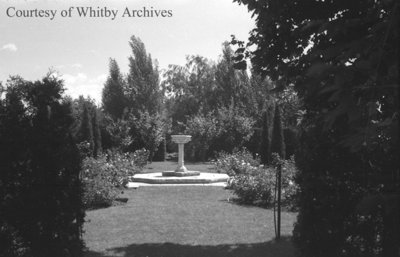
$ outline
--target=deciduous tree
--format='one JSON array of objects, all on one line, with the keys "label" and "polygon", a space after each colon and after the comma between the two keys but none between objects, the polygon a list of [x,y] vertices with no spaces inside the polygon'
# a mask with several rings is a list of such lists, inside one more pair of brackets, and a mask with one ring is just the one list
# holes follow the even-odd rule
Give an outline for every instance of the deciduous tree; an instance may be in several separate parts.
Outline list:
[{"label": "deciduous tree", "polygon": [[[249,56],[256,71],[275,80],[279,89],[293,84],[302,100],[305,114],[302,124],[303,131],[301,151],[299,183],[301,188],[300,211],[295,231],[295,241],[302,256],[359,256],[378,253],[387,256],[398,256],[400,213],[398,198],[400,193],[399,162],[399,126],[399,61],[399,2],[394,0],[340,1],[234,0],[247,6],[256,18],[256,27],[251,33],[248,43],[257,46],[255,51],[245,51],[245,45],[234,38],[232,43],[239,43],[238,59]],[[366,230],[365,220],[375,225]],[[384,209],[384,213],[375,211],[380,207]],[[242,58],[238,66],[245,66]]]}]

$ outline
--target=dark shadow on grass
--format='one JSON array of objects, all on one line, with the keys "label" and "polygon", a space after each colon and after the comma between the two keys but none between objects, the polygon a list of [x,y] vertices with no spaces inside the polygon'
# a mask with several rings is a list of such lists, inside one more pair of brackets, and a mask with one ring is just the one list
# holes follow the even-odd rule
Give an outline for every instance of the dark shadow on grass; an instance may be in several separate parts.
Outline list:
[{"label": "dark shadow on grass", "polygon": [[171,243],[165,243],[133,244],[123,247],[107,249],[110,252],[115,253],[115,255],[109,254],[104,255],[97,252],[90,251],[85,254],[85,257],[110,257],[114,256],[133,257],[213,257],[290,257],[294,257],[294,249],[290,237],[284,237],[279,241],[274,240],[263,243],[245,244],[204,245],[183,245]]},{"label": "dark shadow on grass", "polygon": [[270,205],[265,205],[264,203],[260,202],[249,203],[237,197],[231,197],[228,199],[223,199],[219,201],[224,202],[230,204],[238,205],[242,207],[253,208],[257,208],[270,209],[274,207]]},{"label": "dark shadow on grass", "polygon": [[[250,208],[261,208],[266,209],[273,210],[274,207],[272,203],[266,204],[262,201],[258,201],[251,203],[249,203],[237,197],[232,197],[228,199],[219,200],[230,204],[240,205],[239,206]],[[296,208],[283,203],[282,207],[281,207],[283,212],[296,213],[299,211]]]}]

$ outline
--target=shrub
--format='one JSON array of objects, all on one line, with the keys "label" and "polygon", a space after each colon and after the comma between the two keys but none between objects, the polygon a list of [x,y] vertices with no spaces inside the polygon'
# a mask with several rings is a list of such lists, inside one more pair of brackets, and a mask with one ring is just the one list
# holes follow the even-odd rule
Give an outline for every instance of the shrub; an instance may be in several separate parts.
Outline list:
[{"label": "shrub", "polygon": [[243,147],[245,143],[249,141],[253,133],[253,126],[255,122],[253,119],[245,115],[240,109],[232,107],[228,108],[218,108],[216,112],[209,112],[207,115],[199,114],[189,119],[188,120],[185,125],[185,133],[191,135],[192,135],[192,142],[187,147],[189,155],[188,157],[196,161],[202,161],[215,156],[215,153],[223,151],[231,152],[236,148]]},{"label": "shrub", "polygon": [[143,148],[142,149],[136,150],[131,156],[131,158],[133,158],[134,163],[137,167],[141,169],[147,164],[147,160],[149,159],[150,152],[147,150]]},{"label": "shrub", "polygon": [[231,182],[230,187],[233,191],[239,198],[240,201],[246,204],[255,204],[268,205],[273,202],[275,180],[274,179],[274,173],[267,169],[260,168],[253,170],[252,174],[241,174],[234,177]]},{"label": "shrub", "polygon": [[84,197],[83,201],[86,208],[97,208],[110,206],[123,188],[129,181],[130,176],[141,171],[143,162],[143,158],[147,158],[148,151],[144,150],[140,150],[139,153],[122,153],[109,151],[108,154],[102,154],[97,158],[89,157],[84,160],[83,165],[82,179],[84,183]]},{"label": "shrub", "polygon": [[117,190],[112,181],[119,180],[115,178],[115,172],[114,167],[107,162],[106,156],[102,155],[96,159],[92,157],[88,157],[84,160],[82,174],[83,178],[84,190],[84,195],[83,200],[84,204],[87,209],[95,208],[104,207],[110,206],[118,194]]},{"label": "shrub", "polygon": [[82,256],[84,244],[81,235],[84,218],[84,210],[82,204],[82,186],[79,177],[81,161],[77,147],[73,141],[70,129],[73,123],[71,103],[61,97],[63,90],[63,82],[52,75],[48,75],[41,80],[34,82],[26,81],[19,77],[13,77],[8,80],[6,89],[0,89],[0,256],[24,256],[59,257]]},{"label": "shrub", "polygon": [[299,187],[295,181],[298,174],[298,170],[296,166],[294,156],[292,156],[286,160],[281,159],[275,152],[272,156],[274,168],[274,175],[277,171],[277,165],[279,162],[282,166],[282,175],[281,179],[282,187],[281,185],[282,191],[281,198],[283,204],[292,209],[297,208],[297,198],[299,190]]},{"label": "shrub", "polygon": [[236,150],[231,154],[224,152],[220,152],[216,162],[214,164],[217,172],[221,173],[225,173],[230,176],[234,176],[242,174],[250,174],[260,166],[260,162],[258,159],[254,159],[251,153],[246,149]]},{"label": "shrub", "polygon": [[287,128],[282,132],[284,132],[284,136],[286,153],[286,157],[290,157],[293,155],[295,155],[298,149],[299,145],[298,133],[296,129],[292,128]]},{"label": "shrub", "polygon": [[220,156],[215,163],[216,171],[226,173],[231,176],[230,180],[228,182],[228,188],[232,189],[234,193],[238,196],[240,202],[247,204],[259,204],[267,206],[274,202],[274,197],[276,181],[276,176],[278,164],[282,164],[282,203],[289,208],[292,209],[297,206],[297,201],[298,187],[295,182],[295,178],[297,174],[297,169],[293,156],[287,160],[283,160],[276,154],[273,155],[273,165],[265,167],[261,165],[258,159],[253,159],[251,154],[246,150],[240,150],[242,151],[237,151],[232,154],[220,153]]},{"label": "shrub", "polygon": [[89,157],[93,155],[93,151],[91,150],[91,146],[89,142],[87,141],[83,141],[79,143],[78,142],[77,147],[78,148],[81,158],[82,159]]},{"label": "shrub", "polygon": [[199,114],[187,120],[185,133],[186,133],[192,136],[191,142],[185,146],[185,151],[189,160],[202,161],[206,160],[210,154],[210,147],[212,143],[218,136],[217,123],[217,119],[213,113],[209,113],[206,115]]},{"label": "shrub", "polygon": [[158,148],[163,140],[165,135],[166,123],[160,114],[150,114],[146,111],[147,112],[140,112],[136,117],[131,113],[128,117],[130,125],[130,129],[129,134],[132,140],[128,148],[129,151],[139,150],[140,149],[145,148],[149,151],[148,160],[152,161],[155,153],[157,152]]}]

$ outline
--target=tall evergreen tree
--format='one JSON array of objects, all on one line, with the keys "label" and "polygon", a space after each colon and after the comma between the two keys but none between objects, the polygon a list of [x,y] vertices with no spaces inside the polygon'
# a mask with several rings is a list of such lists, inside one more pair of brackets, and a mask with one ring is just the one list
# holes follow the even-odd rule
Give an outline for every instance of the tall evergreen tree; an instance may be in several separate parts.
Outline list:
[{"label": "tall evergreen tree", "polygon": [[91,113],[87,105],[87,103],[86,102],[83,106],[82,119],[80,128],[79,133],[79,141],[82,142],[86,141],[89,145],[89,152],[90,156],[93,153],[94,147],[93,129]]},{"label": "tall evergreen tree", "polygon": [[102,102],[103,108],[105,113],[109,114],[114,120],[121,118],[123,114],[124,109],[126,106],[126,100],[124,94],[124,87],[125,83],[122,74],[120,73],[120,69],[115,59],[110,58],[109,65],[109,75],[103,89],[102,94]]},{"label": "tall evergreen tree", "polygon": [[93,139],[94,143],[93,152],[94,157],[96,157],[100,154],[102,150],[102,146],[101,141],[102,143],[100,128],[98,116],[97,111],[95,108],[93,111],[92,123],[93,129]]},{"label": "tall evergreen tree", "polygon": [[279,154],[279,155],[283,160],[285,157],[286,153],[285,149],[284,136],[283,130],[281,113],[281,109],[279,105],[278,104],[275,108],[274,120],[272,133],[271,144],[271,152]]},{"label": "tall evergreen tree", "polygon": [[264,165],[269,163],[270,159],[271,151],[270,145],[271,146],[270,142],[269,125],[270,127],[269,123],[268,110],[265,110],[263,113],[262,133],[261,138],[261,146],[260,144],[261,150],[260,148],[261,161]]}]

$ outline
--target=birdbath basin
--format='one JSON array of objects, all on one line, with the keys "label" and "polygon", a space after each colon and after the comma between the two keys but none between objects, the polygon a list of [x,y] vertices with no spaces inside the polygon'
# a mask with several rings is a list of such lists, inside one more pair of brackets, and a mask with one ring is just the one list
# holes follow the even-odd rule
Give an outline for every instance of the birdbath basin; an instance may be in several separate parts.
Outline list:
[{"label": "birdbath basin", "polygon": [[191,136],[189,135],[172,135],[171,137],[173,142],[178,144],[178,167],[173,171],[165,171],[161,174],[164,176],[176,176],[180,177],[185,176],[196,176],[200,175],[200,172],[196,171],[188,171],[186,167],[184,165],[184,144],[185,144],[191,141]]}]

